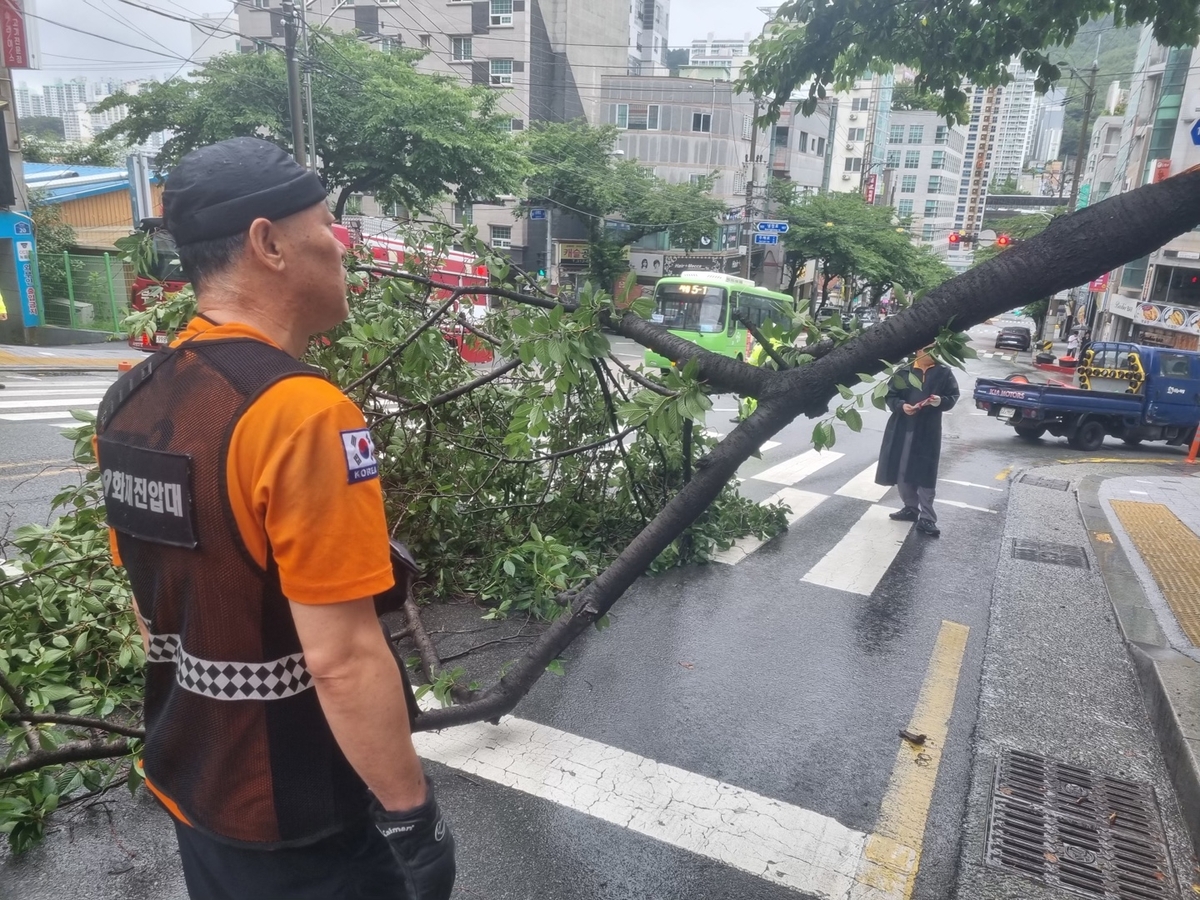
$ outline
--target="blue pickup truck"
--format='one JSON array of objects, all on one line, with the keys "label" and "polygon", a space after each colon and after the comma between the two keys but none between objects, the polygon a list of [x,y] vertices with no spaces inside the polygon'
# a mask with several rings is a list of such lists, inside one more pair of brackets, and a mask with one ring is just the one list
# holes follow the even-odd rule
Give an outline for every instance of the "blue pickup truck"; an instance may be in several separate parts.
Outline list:
[{"label": "blue pickup truck", "polygon": [[1200,422],[1200,352],[1116,342],[1092,343],[1079,360],[1074,385],[1033,383],[1019,374],[1004,380],[981,378],[976,381],[974,396],[976,407],[1015,429],[1017,437],[1035,442],[1047,434],[1067,438],[1071,447],[1089,452],[1098,449],[1107,435],[1117,438],[1134,447],[1145,441],[1164,441],[1169,445],[1189,445]]}]

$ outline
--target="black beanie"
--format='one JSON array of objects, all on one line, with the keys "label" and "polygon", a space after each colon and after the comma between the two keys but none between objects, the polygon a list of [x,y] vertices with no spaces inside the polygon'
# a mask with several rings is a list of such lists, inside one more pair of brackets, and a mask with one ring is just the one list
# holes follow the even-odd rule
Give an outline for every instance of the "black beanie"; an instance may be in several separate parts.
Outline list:
[{"label": "black beanie", "polygon": [[238,137],[199,148],[185,155],[168,175],[162,199],[165,226],[179,246],[231,236],[245,231],[256,218],[278,220],[325,201],[327,194],[318,177],[302,167],[275,144],[253,137]]}]

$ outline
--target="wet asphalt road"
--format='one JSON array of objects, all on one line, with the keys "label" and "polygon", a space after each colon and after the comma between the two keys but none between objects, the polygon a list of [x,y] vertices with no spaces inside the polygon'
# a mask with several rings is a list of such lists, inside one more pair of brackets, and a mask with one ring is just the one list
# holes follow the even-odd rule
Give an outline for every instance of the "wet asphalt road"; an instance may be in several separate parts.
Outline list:
[{"label": "wet asphalt road", "polygon": [[[975,414],[969,395],[975,376],[1005,376],[1015,367],[1003,359],[979,359],[958,376],[964,399],[945,417],[941,477],[937,496],[966,506],[939,505],[941,539],[910,533],[870,593],[852,593],[823,583],[812,573],[831,552],[841,566],[869,566],[887,548],[851,534],[875,503],[836,493],[875,463],[886,415],[868,409],[861,435],[839,430],[836,459],[791,486],[826,498],[787,532],[734,565],[696,567],[641,581],[617,605],[610,630],[585,636],[567,652],[564,677],[545,677],[515,711],[519,719],[591,741],[629,764],[611,769],[604,789],[614,795],[637,789],[639,780],[661,778],[654,765],[675,767],[696,784],[717,782],[864,836],[877,831],[897,766],[898,734],[914,715],[944,622],[966,627],[965,652],[949,693],[949,722],[933,787],[913,897],[951,897],[958,875],[959,842],[971,779],[971,738],[977,722],[985,641],[1008,504],[1009,471],[1080,457],[1060,441],[1027,445],[994,420]],[[737,819],[697,838],[671,831],[671,801],[645,828],[628,828],[602,816],[594,802],[548,799],[458,767],[428,764],[458,839],[460,876],[455,897],[540,900],[709,897],[771,900],[816,894],[778,877],[764,876],[733,840],[745,821]],[[0,862],[1,897],[171,898],[184,896],[164,822],[146,802],[117,808],[121,843],[134,857],[115,851],[108,822],[98,813],[20,862]],[[743,493],[762,501],[784,486],[752,477],[808,450],[812,423],[800,420],[775,437],[776,445],[742,467]],[[0,454],[67,457],[66,442],[56,434],[13,440],[4,426]],[[1136,458],[1177,455],[1172,450],[1129,449],[1111,440],[1097,457]],[[733,398],[717,398],[707,426],[723,433],[732,428]],[[989,350],[994,328],[982,326],[974,332],[979,350]],[[775,824],[762,824],[762,842],[777,836]],[[899,508],[893,489],[879,503]],[[636,349],[618,344],[618,353],[633,359]]]}]

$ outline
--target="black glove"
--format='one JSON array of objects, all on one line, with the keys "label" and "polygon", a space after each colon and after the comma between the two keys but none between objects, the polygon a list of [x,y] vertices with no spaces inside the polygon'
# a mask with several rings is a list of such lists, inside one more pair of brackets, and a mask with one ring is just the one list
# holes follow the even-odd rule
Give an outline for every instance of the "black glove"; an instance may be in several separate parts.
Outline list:
[{"label": "black glove", "polygon": [[427,800],[420,806],[408,811],[388,812],[374,800],[372,812],[375,825],[388,843],[401,869],[409,900],[449,900],[456,876],[454,839],[442,816],[435,799],[432,782],[427,782]]}]

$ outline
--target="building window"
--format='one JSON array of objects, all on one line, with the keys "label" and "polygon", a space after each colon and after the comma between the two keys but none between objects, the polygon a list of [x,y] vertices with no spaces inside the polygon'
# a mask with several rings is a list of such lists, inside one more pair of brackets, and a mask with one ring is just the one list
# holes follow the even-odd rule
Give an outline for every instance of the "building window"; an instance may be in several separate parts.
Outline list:
[{"label": "building window", "polygon": [[380,40],[380,48],[383,53],[393,53],[402,48],[402,40],[398,37],[382,37]]},{"label": "building window", "polygon": [[700,174],[689,174],[689,184],[694,187],[703,186],[708,176]]},{"label": "building window", "polygon": [[904,159],[904,169],[916,169],[920,167],[920,151],[906,151]]},{"label": "building window", "polygon": [[468,61],[472,59],[473,50],[471,37],[451,37],[452,60],[457,61]]},{"label": "building window", "polygon": [[773,145],[777,148],[787,148],[790,136],[790,130],[788,126],[776,126],[773,138]]},{"label": "building window", "polygon": [[264,9],[269,8],[269,0],[253,0],[253,4],[254,8],[259,9]]},{"label": "building window", "polygon": [[473,208],[470,204],[466,204],[459,202],[455,202],[452,209],[452,221],[454,225],[465,226],[473,223]]},{"label": "building window", "polygon": [[712,117],[710,113],[694,112],[692,122],[692,132],[711,133],[711,121]]},{"label": "building window", "polygon": [[826,139],[822,137],[816,139],[816,151],[817,155],[823,158],[825,155]]},{"label": "building window", "polygon": [[886,155],[885,168],[895,169],[900,167],[900,151],[896,150],[889,150]]},{"label": "building window", "polygon": [[944,169],[945,167],[946,151],[937,150],[932,152],[931,168],[937,170]]},{"label": "building window", "polygon": [[948,141],[948,126],[941,125],[936,127],[935,136],[935,144],[946,144]]},{"label": "building window", "polygon": [[930,218],[935,217],[938,212],[938,200],[926,200],[924,213],[925,217]]},{"label": "building window", "polygon": [[903,193],[915,193],[917,178],[915,175],[904,175],[901,181],[900,192]]},{"label": "building window", "polygon": [[510,131],[521,131],[525,129],[525,119],[514,118],[510,120]]},{"label": "building window", "polygon": [[800,131],[797,146],[798,151],[802,153],[810,152],[809,134],[805,131]]},{"label": "building window", "polygon": [[897,207],[897,212],[900,218],[906,218],[911,217],[913,210],[913,200],[909,199],[899,200]]},{"label": "building window", "polygon": [[866,132],[866,128],[852,128],[848,130],[848,140],[851,142],[860,142],[865,141]]},{"label": "building window", "polygon": [[924,127],[923,125],[910,125],[908,131],[908,144],[918,144],[923,143]]},{"label": "building window", "polygon": [[430,48],[431,44],[431,34],[421,34],[419,36],[420,46],[423,48]]},{"label": "building window", "polygon": [[513,24],[513,0],[490,0],[490,26],[508,26]]},{"label": "building window", "polygon": [[869,98],[853,98],[851,107],[852,111],[865,111],[869,109]]},{"label": "building window", "polygon": [[659,104],[630,103],[632,104],[617,104],[616,124],[619,128],[631,130],[659,130]]},{"label": "building window", "polygon": [[891,125],[889,132],[889,143],[903,143],[904,139],[905,129],[903,125]]},{"label": "building window", "polygon": [[845,172],[861,172],[863,159],[859,157],[850,157],[845,159]]},{"label": "building window", "polygon": [[511,226],[497,226],[493,225],[491,228],[491,247],[494,249],[511,249],[512,245],[512,230]]},{"label": "building window", "polygon": [[494,86],[512,85],[513,59],[494,59],[490,61],[490,84]]},{"label": "building window", "polygon": [[926,242],[930,242],[933,240],[934,232],[934,226],[931,224],[927,224],[923,226],[922,235],[922,240]]},{"label": "building window", "polygon": [[928,183],[928,193],[940,193],[942,190],[942,178],[939,176],[930,176]]}]

